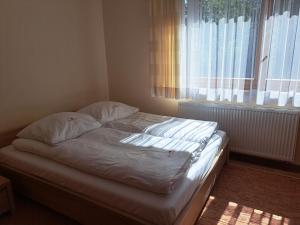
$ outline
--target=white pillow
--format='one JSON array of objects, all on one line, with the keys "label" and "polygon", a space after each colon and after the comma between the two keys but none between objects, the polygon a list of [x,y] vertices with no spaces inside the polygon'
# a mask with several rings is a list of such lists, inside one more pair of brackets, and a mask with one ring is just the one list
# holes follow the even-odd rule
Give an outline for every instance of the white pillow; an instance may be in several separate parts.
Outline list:
[{"label": "white pillow", "polygon": [[101,126],[101,124],[93,118],[91,116],[79,113],[73,112],[62,112],[60,113],[53,114],[34,122],[25,128],[17,134],[17,137],[36,140],[47,144],[54,145],[67,140],[75,138],[89,131],[97,128]]},{"label": "white pillow", "polygon": [[92,116],[101,123],[103,123],[127,117],[139,111],[139,109],[134,107],[132,107],[122,103],[116,102],[106,101],[108,102],[98,102],[85,107],[79,110],[78,112],[87,114],[91,116]]}]

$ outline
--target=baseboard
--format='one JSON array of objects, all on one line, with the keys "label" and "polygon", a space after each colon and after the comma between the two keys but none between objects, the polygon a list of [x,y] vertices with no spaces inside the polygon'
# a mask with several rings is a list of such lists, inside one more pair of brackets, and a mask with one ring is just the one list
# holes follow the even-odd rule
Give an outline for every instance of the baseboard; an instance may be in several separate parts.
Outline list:
[{"label": "baseboard", "polygon": [[300,165],[297,165],[287,162],[280,161],[253,156],[248,155],[234,152],[230,152],[230,159],[240,161],[256,164],[261,166],[265,166],[273,168],[296,173],[300,173]]}]

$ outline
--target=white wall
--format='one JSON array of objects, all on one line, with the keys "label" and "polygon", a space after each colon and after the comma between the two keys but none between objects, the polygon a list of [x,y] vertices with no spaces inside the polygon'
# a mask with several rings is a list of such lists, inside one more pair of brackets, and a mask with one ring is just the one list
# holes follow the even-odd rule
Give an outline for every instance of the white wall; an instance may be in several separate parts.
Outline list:
[{"label": "white wall", "polygon": [[0,132],[8,131],[25,125],[30,122],[53,112],[74,110],[82,106],[100,99],[108,99],[108,87],[102,12],[102,0],[0,0]]}]

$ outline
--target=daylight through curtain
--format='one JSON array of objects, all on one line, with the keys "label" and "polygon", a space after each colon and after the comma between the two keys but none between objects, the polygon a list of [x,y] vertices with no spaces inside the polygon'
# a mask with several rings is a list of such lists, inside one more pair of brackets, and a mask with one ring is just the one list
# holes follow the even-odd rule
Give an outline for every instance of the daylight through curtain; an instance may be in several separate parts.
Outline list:
[{"label": "daylight through curtain", "polygon": [[186,98],[203,99],[213,101],[225,101],[243,103],[251,100],[253,95],[254,78],[255,70],[255,59],[257,38],[259,23],[261,0],[186,0],[186,22],[181,40],[181,47],[186,50],[181,52],[181,96]]},{"label": "daylight through curtain", "polygon": [[179,85],[179,51],[180,27],[182,16],[183,0],[151,0],[150,3],[151,29],[151,61],[150,65],[153,87],[153,95],[158,96],[172,98],[178,97]]},{"label": "daylight through curtain", "polygon": [[151,72],[153,84],[153,95],[171,98],[198,99],[208,101],[238,103],[245,103],[249,105],[256,105],[292,107],[300,107],[300,0],[151,0],[150,8],[152,25],[151,34]]},{"label": "daylight through curtain", "polygon": [[274,0],[269,6],[270,13],[264,19],[264,24],[262,46],[262,53],[260,59],[260,66],[258,87],[257,104],[262,105],[295,106],[300,107],[300,35],[300,23],[299,18],[300,0]]}]

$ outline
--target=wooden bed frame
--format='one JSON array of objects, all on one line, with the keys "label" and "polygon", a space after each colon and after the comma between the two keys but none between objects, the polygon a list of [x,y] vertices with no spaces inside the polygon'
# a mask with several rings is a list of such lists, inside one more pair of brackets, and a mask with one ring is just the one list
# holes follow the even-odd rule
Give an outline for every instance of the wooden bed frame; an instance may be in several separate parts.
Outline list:
[{"label": "wooden bed frame", "polygon": [[[85,225],[97,225],[101,224],[110,225],[154,225],[132,217],[126,213],[110,209],[91,199],[81,194],[75,193],[67,189],[50,182],[44,179],[30,175],[12,168],[0,164],[0,173],[11,180],[15,191],[40,203]],[[215,163],[202,181],[192,197],[180,214],[173,225],[193,225],[197,220],[206,202],[218,176],[224,165],[228,160],[229,155],[228,144],[228,139],[225,144],[223,142],[223,147],[216,159]],[[15,135],[15,132],[11,132],[3,138],[0,138],[0,147],[7,145],[7,141],[12,140]]]}]

